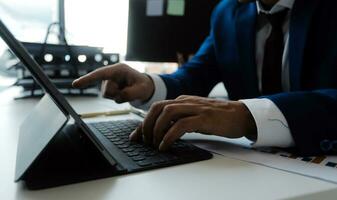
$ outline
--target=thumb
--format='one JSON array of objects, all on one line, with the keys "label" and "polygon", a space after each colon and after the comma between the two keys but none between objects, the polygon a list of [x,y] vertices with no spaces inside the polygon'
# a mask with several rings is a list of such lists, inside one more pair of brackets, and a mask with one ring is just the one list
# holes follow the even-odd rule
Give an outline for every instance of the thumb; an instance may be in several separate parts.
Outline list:
[{"label": "thumb", "polygon": [[119,95],[116,96],[115,99],[116,102],[119,103],[127,102],[137,100],[142,98],[143,90],[142,92],[141,88],[136,85],[131,85],[133,86],[126,87],[122,90],[120,91]]}]

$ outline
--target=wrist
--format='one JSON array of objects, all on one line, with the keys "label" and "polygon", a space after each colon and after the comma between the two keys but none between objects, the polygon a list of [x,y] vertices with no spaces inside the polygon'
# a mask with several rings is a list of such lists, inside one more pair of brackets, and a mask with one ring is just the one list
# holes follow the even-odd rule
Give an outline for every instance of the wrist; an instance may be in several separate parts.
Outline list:
[{"label": "wrist", "polygon": [[244,123],[243,123],[245,128],[244,129],[244,135],[242,135],[250,140],[255,141],[257,140],[257,127],[255,121],[255,120],[252,114],[246,106],[246,105],[242,103],[244,110],[244,115],[243,120],[244,118]]},{"label": "wrist", "polygon": [[141,99],[142,102],[146,102],[150,100],[154,93],[155,89],[154,84],[155,86],[153,79],[148,74],[144,73],[143,74],[145,78],[144,80],[145,84],[145,91],[144,89],[145,94],[143,99]]}]

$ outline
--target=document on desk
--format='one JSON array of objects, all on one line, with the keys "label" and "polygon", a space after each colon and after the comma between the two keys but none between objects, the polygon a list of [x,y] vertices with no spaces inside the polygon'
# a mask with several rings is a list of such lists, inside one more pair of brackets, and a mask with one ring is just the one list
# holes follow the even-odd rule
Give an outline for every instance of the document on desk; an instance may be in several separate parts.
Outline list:
[{"label": "document on desk", "polygon": [[193,133],[184,135],[184,139],[187,139],[197,146],[223,156],[230,158],[248,162],[272,168],[309,177],[326,181],[337,184],[337,156],[304,157],[300,157],[276,148],[254,148],[250,145],[250,141],[244,138],[238,139],[230,139],[214,136],[209,136]]},{"label": "document on desk", "polygon": [[112,101],[108,99],[101,99],[97,100],[93,99],[88,99],[84,100],[80,98],[72,98],[70,102],[71,104],[74,108],[76,112],[82,114],[84,113],[101,112],[113,111],[130,109],[130,104],[126,103],[121,104],[117,104]]}]

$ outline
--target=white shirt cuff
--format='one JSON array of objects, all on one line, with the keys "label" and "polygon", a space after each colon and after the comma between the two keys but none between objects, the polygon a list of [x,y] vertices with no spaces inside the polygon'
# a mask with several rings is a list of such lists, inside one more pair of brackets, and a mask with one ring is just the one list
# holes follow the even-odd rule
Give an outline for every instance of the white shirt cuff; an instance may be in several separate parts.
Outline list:
[{"label": "white shirt cuff", "polygon": [[148,110],[153,103],[157,101],[165,100],[167,95],[167,90],[166,86],[164,82],[160,76],[155,74],[148,74],[152,80],[154,84],[154,93],[151,98],[151,99],[145,102],[138,100],[137,100],[130,102],[131,105],[140,109],[144,110]]},{"label": "white shirt cuff", "polygon": [[283,114],[275,104],[269,99],[264,98],[262,99],[253,99],[239,100],[244,103],[251,113],[256,123],[257,131],[257,140],[253,144],[254,147],[268,146],[279,147],[285,148],[295,146],[294,141],[292,136],[287,122]]}]

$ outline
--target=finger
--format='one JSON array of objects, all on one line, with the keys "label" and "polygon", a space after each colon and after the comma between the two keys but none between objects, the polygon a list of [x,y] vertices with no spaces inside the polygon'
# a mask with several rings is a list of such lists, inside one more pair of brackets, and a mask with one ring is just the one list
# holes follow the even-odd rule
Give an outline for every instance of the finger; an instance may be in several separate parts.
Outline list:
[{"label": "finger", "polygon": [[168,149],[173,143],[187,132],[191,132],[199,130],[198,129],[199,124],[200,126],[200,121],[198,117],[196,116],[191,116],[193,117],[189,117],[180,119],[175,123],[172,126],[162,140],[159,146],[159,150],[162,151],[164,151]]},{"label": "finger", "polygon": [[164,106],[170,103],[174,102],[174,100],[165,100],[163,101],[157,102],[152,105],[148,113],[143,122],[143,127],[142,131],[144,136],[144,142],[148,144],[151,144],[153,141],[152,137],[153,133],[153,130],[156,120],[160,114]]},{"label": "finger", "polygon": [[181,95],[177,97],[176,100],[180,100],[187,99],[195,96],[187,95]]},{"label": "finger", "polygon": [[89,85],[98,81],[110,79],[108,78],[114,75],[111,73],[113,73],[112,66],[107,66],[109,67],[103,67],[95,70],[73,81],[72,85],[76,88],[83,87]]},{"label": "finger", "polygon": [[179,119],[198,114],[200,106],[197,104],[193,104],[181,103],[179,104],[170,104],[165,106],[157,119],[157,120],[154,126],[153,133],[153,142],[155,146],[158,146],[160,142],[163,138],[165,134],[172,124],[172,122],[179,120]]},{"label": "finger", "polygon": [[138,99],[140,99],[142,95],[143,91],[136,85],[132,85],[132,86],[127,87],[121,90],[119,94],[118,93],[118,98],[117,98],[114,100],[118,103],[122,103],[132,101]]},{"label": "finger", "polygon": [[115,99],[117,95],[118,96],[120,92],[118,88],[118,86],[115,82],[108,80],[106,80],[102,82],[102,95],[104,98]]},{"label": "finger", "polygon": [[132,141],[137,141],[141,140],[143,134],[142,133],[142,123],[130,134],[129,139]]},{"label": "finger", "polygon": [[177,96],[176,100],[179,100],[184,102],[195,103],[201,104],[212,105],[219,100],[204,97],[188,95],[182,95],[178,97]]}]

